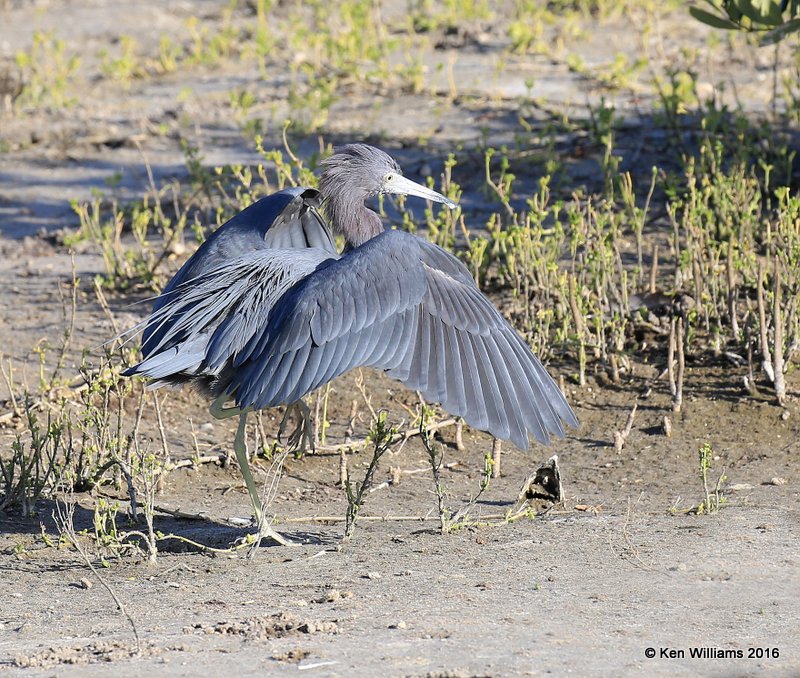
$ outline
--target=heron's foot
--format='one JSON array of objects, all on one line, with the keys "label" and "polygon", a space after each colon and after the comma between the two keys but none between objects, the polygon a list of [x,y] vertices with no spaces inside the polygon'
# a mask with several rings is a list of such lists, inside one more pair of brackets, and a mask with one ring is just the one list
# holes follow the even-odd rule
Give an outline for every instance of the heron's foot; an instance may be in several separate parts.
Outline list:
[{"label": "heron's foot", "polygon": [[314,451],[314,445],[312,435],[312,422],[310,409],[303,400],[299,400],[287,407],[286,412],[279,427],[278,436],[278,441],[283,444],[284,435],[292,419],[296,420],[295,428],[291,432],[286,440],[286,445],[290,451],[295,452],[304,453],[308,451]]},{"label": "heron's foot", "polygon": [[296,546],[301,545],[301,543],[290,539],[284,536],[273,529],[271,525],[265,522],[260,526],[259,531],[256,536],[258,540],[265,539],[269,539],[283,546]]}]

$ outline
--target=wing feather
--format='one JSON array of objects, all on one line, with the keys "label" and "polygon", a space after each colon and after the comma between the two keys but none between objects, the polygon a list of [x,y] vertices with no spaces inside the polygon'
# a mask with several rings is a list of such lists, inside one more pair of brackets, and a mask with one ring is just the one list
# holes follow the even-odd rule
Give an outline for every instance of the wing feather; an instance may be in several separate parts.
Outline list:
[{"label": "wing feather", "polygon": [[493,369],[491,373],[495,376],[503,407],[503,412],[508,423],[509,439],[520,448],[526,447],[528,434],[525,426],[522,422],[523,414],[520,407],[519,396],[514,387],[514,381],[509,370],[509,366],[504,356],[498,346],[493,334],[483,338],[485,343],[490,362]]},{"label": "wing feather", "polygon": [[431,357],[428,369],[433,378],[429,378],[428,388],[424,392],[427,399],[436,402],[444,402],[448,399],[446,370],[448,357],[444,352],[444,333],[445,323],[429,316],[427,320],[430,329],[431,343]]},{"label": "wing feather", "polygon": [[397,349],[397,342],[403,330],[400,324],[403,315],[395,316],[382,323],[378,330],[379,334],[376,338],[374,347],[368,359],[368,364],[382,367],[390,363],[390,355]]},{"label": "wing feather", "polygon": [[418,326],[419,308],[415,307],[406,311],[399,319],[399,324],[402,329],[402,333],[392,352],[386,356],[385,369],[389,375],[405,383],[409,378],[410,365],[406,357],[412,349],[417,336]]},{"label": "wing feather", "polygon": [[428,390],[429,379],[431,375],[432,331],[431,325],[427,320],[427,313],[422,309],[417,326],[417,340],[415,348],[410,360],[408,381],[411,388],[424,392]]},{"label": "wing feather", "polygon": [[465,412],[467,408],[467,401],[464,380],[464,370],[462,362],[462,355],[459,350],[457,334],[455,328],[447,324],[444,328],[444,343],[443,352],[445,357],[447,401],[444,406],[455,412]]},{"label": "wing feather", "polygon": [[489,420],[485,402],[484,390],[480,378],[471,338],[468,334],[456,333],[458,344],[458,352],[462,357],[463,375],[466,404],[463,412],[458,412],[462,417],[468,412],[472,413],[473,424],[476,428],[484,430],[489,429]]},{"label": "wing feather", "polygon": [[482,387],[482,391],[489,421],[488,430],[498,438],[509,439],[510,430],[501,393],[495,375],[494,369],[485,344],[480,336],[471,336],[472,344],[477,358],[478,372]]},{"label": "wing feather", "polygon": [[[535,393],[535,382],[531,381],[530,368],[516,354],[504,333],[499,333],[495,339],[498,347],[507,362],[509,373],[515,394],[529,431],[538,440],[547,440],[547,432],[551,431],[557,435],[563,435],[563,429],[558,421],[552,422],[550,419],[549,404],[546,400],[542,403],[537,403]],[[543,405],[549,411],[545,413],[541,411]],[[551,425],[546,425],[544,421],[550,421]]]}]

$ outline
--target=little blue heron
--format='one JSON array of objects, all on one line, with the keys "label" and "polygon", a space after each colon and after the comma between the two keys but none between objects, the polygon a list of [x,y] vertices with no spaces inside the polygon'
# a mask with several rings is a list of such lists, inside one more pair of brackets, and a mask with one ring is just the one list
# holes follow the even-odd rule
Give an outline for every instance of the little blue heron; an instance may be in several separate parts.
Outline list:
[{"label": "little blue heron", "polygon": [[[262,533],[284,543],[282,537],[263,524],[260,498],[248,466],[245,438],[246,413],[283,404],[298,405],[302,397],[355,367],[377,367],[476,428],[527,449],[529,433],[546,445],[551,434],[564,437],[563,422],[577,428],[578,422],[566,399],[529,347],[478,288],[467,268],[454,255],[419,237],[400,230],[385,229],[378,215],[365,206],[365,200],[379,193],[415,196],[454,208],[456,204],[444,196],[404,177],[397,163],[385,152],[364,144],[342,146],[324,162],[318,190],[302,187],[285,189],[253,203],[214,232],[173,277],[155,303],[143,333],[141,362],[122,373],[127,376],[141,374],[153,380],[153,385],[193,383],[214,399],[210,412],[217,418],[240,415],[234,447]],[[347,246],[340,255],[331,233],[343,234]],[[330,225],[319,213],[320,206],[328,214]],[[302,422],[294,433],[307,435]]]}]

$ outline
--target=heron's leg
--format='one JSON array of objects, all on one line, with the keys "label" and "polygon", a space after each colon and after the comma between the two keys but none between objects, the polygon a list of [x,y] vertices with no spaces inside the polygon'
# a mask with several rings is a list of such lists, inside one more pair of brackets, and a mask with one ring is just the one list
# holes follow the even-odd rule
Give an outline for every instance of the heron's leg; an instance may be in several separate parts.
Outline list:
[{"label": "heron's leg", "polygon": [[279,427],[278,436],[278,440],[281,441],[291,418],[295,417],[298,423],[289,435],[287,443],[290,450],[298,450],[303,453],[308,450],[314,451],[314,445],[312,435],[312,428],[311,413],[310,409],[303,399],[299,399],[287,407],[286,412]]},{"label": "heron's leg", "polygon": [[[218,420],[224,420],[232,417],[245,415],[253,409],[251,408],[246,408],[242,409],[237,406],[229,407],[224,407],[225,403],[231,397],[227,394],[223,393],[214,400],[209,408],[209,411],[212,416]],[[242,468],[241,462],[239,467]]]},{"label": "heron's leg", "polygon": [[260,496],[256,484],[250,471],[247,455],[245,436],[247,411],[241,413],[234,444],[234,449],[252,504],[259,531],[258,538],[269,538],[278,543],[285,546],[296,543],[284,537],[274,530],[264,517]]},{"label": "heron's leg", "polygon": [[250,496],[256,520],[259,524],[262,522],[262,507],[259,493],[250,469],[247,454],[245,436],[247,413],[242,413],[239,419],[239,423],[234,443],[234,449],[241,472],[244,478],[247,489]]},{"label": "heron's leg", "polygon": [[215,418],[219,420],[223,420],[231,417],[249,413],[253,409],[252,407],[240,408],[235,406],[226,408],[223,405],[232,397],[227,394],[222,394],[213,401],[209,409],[210,414]]},{"label": "heron's leg", "polygon": [[247,425],[247,412],[243,411],[239,417],[239,426],[236,430],[236,438],[233,444],[233,449],[236,454],[236,459],[244,477],[244,483],[247,487],[258,527],[258,535],[259,539],[266,537],[284,546],[291,546],[296,543],[276,532],[264,517],[264,511],[256,483],[250,470],[250,465],[247,460],[247,444],[245,440],[245,429]]},{"label": "heron's leg", "polygon": [[247,414],[253,409],[249,407],[245,408],[233,407],[225,408],[224,404],[229,396],[223,394],[214,400],[209,409],[210,413],[217,419],[221,420],[239,415],[239,423],[234,443],[234,451],[250,497],[256,521],[259,528],[259,538],[267,537],[282,545],[290,545],[295,544],[273,530],[269,524],[265,521],[260,496],[249,466],[245,439]]}]

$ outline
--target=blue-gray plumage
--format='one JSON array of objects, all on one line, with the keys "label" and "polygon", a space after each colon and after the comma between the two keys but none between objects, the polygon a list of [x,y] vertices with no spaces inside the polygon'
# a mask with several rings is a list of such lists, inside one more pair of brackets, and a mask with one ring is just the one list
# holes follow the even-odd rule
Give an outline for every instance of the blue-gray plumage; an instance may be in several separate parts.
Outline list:
[{"label": "blue-gray plumage", "polygon": [[[377,214],[365,207],[364,200],[380,192],[414,195],[456,207],[448,198],[404,178],[397,164],[384,152],[361,143],[343,147],[324,162],[318,190],[301,188],[283,190],[253,204],[217,230],[182,267],[158,299],[143,334],[142,361],[124,373],[148,376],[157,384],[196,383],[217,399],[215,416],[294,403],[313,390],[355,367],[367,366],[382,370],[477,428],[527,449],[529,433],[545,444],[551,435],[564,436],[563,422],[576,427],[578,421],[555,383],[524,341],[478,289],[467,269],[456,257],[428,241],[399,230],[385,230]],[[333,230],[343,235],[347,244],[341,256],[336,250],[330,228],[317,210],[322,202]],[[237,408],[219,409],[226,399],[234,400]]]}]

